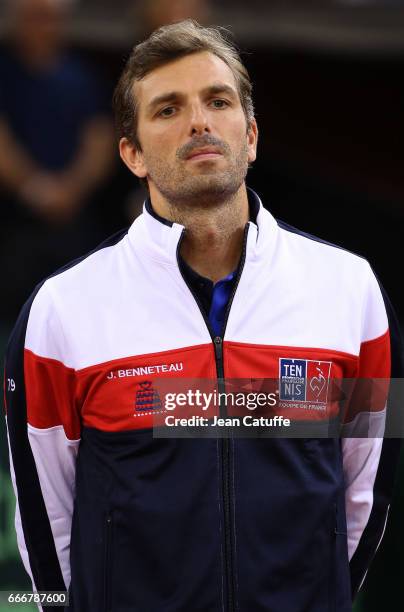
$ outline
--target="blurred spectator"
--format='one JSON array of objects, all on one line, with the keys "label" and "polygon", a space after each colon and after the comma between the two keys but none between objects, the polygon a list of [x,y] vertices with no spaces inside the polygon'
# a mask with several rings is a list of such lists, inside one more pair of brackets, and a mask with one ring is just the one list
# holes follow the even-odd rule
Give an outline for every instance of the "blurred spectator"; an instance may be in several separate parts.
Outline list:
[{"label": "blurred spectator", "polygon": [[33,287],[41,278],[66,261],[91,248],[98,239],[95,220],[91,219],[88,204],[95,191],[109,175],[113,158],[113,131],[104,94],[93,74],[81,61],[65,50],[64,34],[69,10],[69,0],[8,0],[9,31],[6,47],[0,56],[0,185],[2,189],[0,214],[1,230],[1,265],[11,279],[8,289],[7,309],[3,314],[13,316]]},{"label": "blurred spectator", "polygon": [[146,36],[159,27],[165,24],[181,21],[188,18],[192,18],[204,25],[207,21],[210,13],[207,0],[149,0],[141,4],[142,20]]}]

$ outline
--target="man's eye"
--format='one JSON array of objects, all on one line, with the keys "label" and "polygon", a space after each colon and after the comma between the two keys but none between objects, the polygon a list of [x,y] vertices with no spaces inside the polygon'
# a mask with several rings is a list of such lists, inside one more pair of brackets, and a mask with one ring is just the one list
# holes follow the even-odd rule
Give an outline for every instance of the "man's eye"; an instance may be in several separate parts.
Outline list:
[{"label": "man's eye", "polygon": [[169,117],[173,115],[175,111],[175,107],[166,107],[159,112],[158,115],[164,117]]},{"label": "man's eye", "polygon": [[213,106],[218,109],[224,108],[229,105],[228,104],[225,100],[220,99],[216,99],[212,101]]}]

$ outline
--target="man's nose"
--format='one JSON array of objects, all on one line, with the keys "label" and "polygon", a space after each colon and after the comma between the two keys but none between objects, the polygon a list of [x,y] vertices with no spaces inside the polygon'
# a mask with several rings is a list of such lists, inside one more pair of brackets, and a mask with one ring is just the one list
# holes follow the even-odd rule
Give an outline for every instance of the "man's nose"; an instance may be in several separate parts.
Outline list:
[{"label": "man's nose", "polygon": [[206,132],[210,132],[209,119],[207,111],[200,105],[196,105],[192,107],[191,114],[190,129],[191,135],[200,135]]}]

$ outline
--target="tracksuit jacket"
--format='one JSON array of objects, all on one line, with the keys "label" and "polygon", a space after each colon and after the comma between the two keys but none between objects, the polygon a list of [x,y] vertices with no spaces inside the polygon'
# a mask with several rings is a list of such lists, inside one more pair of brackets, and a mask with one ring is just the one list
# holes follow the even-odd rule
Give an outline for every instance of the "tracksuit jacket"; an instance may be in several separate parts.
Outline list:
[{"label": "tracksuit jacket", "polygon": [[[366,260],[274,220],[253,191],[249,191],[250,208],[257,220],[246,225],[240,262],[220,336],[215,336],[205,312],[179,262],[179,247],[185,231],[183,226],[156,218],[149,203],[128,230],[104,242],[97,250],[65,267],[39,285],[21,312],[9,343],[5,367],[5,394],[11,470],[17,500],[16,525],[20,554],[36,590],[69,590],[72,612],[348,612],[385,528],[397,449],[393,441],[379,437],[172,439],[152,438],[153,402],[146,411],[139,400],[142,390],[158,378],[250,379],[280,377],[285,364],[298,363],[306,374],[313,365],[334,378],[387,378],[401,375],[397,328],[387,300]],[[383,405],[375,418],[386,418]]]}]

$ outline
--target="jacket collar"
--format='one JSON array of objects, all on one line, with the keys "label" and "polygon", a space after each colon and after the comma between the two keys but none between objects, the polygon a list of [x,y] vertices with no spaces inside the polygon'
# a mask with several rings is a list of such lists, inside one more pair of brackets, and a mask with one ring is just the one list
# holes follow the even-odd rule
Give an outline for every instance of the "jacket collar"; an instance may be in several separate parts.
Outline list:
[{"label": "jacket collar", "polygon": [[[157,261],[166,265],[178,266],[177,253],[179,243],[185,229],[183,225],[171,222],[159,216],[153,209],[149,200],[146,200],[143,207],[143,213],[133,223],[128,232],[128,237],[132,248],[142,257],[146,255]],[[267,260],[274,249],[278,230],[278,226],[276,220],[264,207],[259,197],[252,189],[248,188],[247,192],[249,201],[251,220],[246,225],[247,236],[246,253],[246,262],[252,262],[263,257]]]}]

